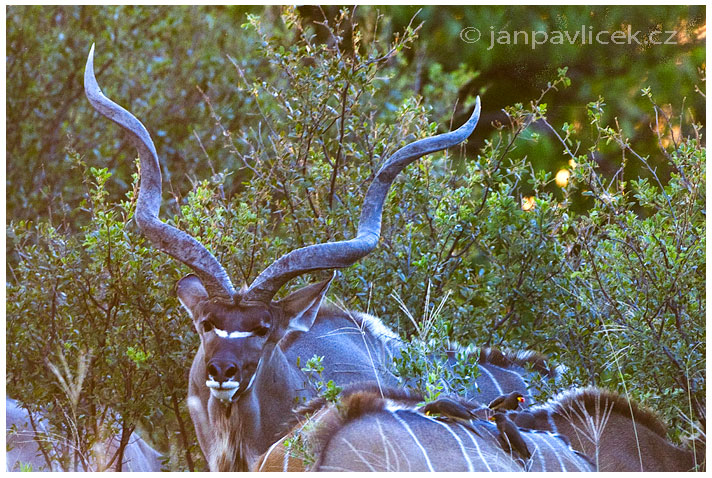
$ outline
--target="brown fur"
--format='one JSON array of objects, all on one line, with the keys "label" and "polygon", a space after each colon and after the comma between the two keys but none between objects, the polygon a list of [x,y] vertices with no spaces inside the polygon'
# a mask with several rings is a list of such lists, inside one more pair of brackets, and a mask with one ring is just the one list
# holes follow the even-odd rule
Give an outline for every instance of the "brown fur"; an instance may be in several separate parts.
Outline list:
[{"label": "brown fur", "polygon": [[590,387],[585,389],[576,389],[564,392],[544,404],[516,414],[515,422],[520,426],[551,431],[553,420],[557,432],[567,437],[573,447],[593,459],[599,471],[657,471],[662,472],[689,471],[702,461],[694,457],[692,450],[674,445],[666,437],[666,426],[654,412],[613,392]]},{"label": "brown fur", "polygon": [[648,428],[663,438],[667,438],[667,427],[655,412],[631,400],[627,399],[615,392],[592,387],[579,390],[573,393],[567,393],[553,401],[550,405],[553,412],[561,413],[573,409],[579,409],[581,403],[583,403],[587,412],[593,414],[598,403],[609,403],[612,407],[612,412],[627,417],[631,417],[631,412],[636,424],[640,424]]},{"label": "brown fur", "polygon": [[[320,424],[310,438],[314,440],[317,455],[326,447],[331,438],[342,428],[351,422],[372,413],[379,413],[394,402],[403,408],[417,409],[419,404],[425,398],[420,394],[397,388],[380,388],[373,382],[352,384],[344,390],[340,402]],[[480,403],[453,395],[447,395],[452,399],[460,402],[471,409],[482,407]]]},{"label": "brown fur", "polygon": [[[379,387],[376,382],[362,382],[350,384],[344,387],[341,393],[341,409],[349,408],[347,415],[356,417],[371,410],[380,410],[385,404],[385,399],[382,403],[377,401],[378,398],[389,399],[399,401],[416,403],[424,399],[421,395],[406,390],[386,387]],[[287,428],[292,429],[302,423],[307,418],[315,414],[329,404],[323,397],[315,397],[305,404],[299,406],[294,410],[295,414],[286,424]],[[373,400],[371,405],[366,403]],[[343,403],[349,403],[347,407]]]},{"label": "brown fur", "polygon": [[386,387],[380,386],[375,382],[362,382],[350,384],[344,388],[341,394],[342,399],[347,398],[353,394],[358,393],[369,393],[380,396],[385,399],[389,399],[399,401],[416,403],[423,400],[423,396],[419,393],[410,391],[402,388]]},{"label": "brown fur", "polygon": [[370,413],[374,413],[382,411],[388,403],[388,399],[381,395],[376,386],[376,391],[370,385],[366,385],[360,389],[355,386],[349,387],[348,391],[344,392],[338,405],[329,410],[320,423],[316,430],[311,434],[310,439],[317,456],[321,456],[321,451],[325,448],[333,436],[348,423]]},{"label": "brown fur", "polygon": [[305,404],[297,407],[294,411],[295,415],[290,418],[285,424],[290,430],[301,423],[310,416],[312,416],[327,405],[327,401],[322,397],[315,397]]},{"label": "brown fur", "polygon": [[[314,449],[318,458],[310,471],[426,471],[426,462],[422,460],[422,452],[412,446],[412,432],[401,426],[391,427],[385,423],[385,433],[379,424],[384,412],[392,416],[394,410],[409,410],[417,413],[418,409],[408,402],[392,401],[370,391],[357,391],[344,399],[330,413],[337,418],[326,427],[321,427],[318,446]],[[485,471],[485,467],[491,471],[522,471],[522,467],[507,454],[502,454],[500,446],[496,439],[496,433],[482,429],[482,435],[474,427],[466,434],[477,443],[476,447],[454,447],[452,441],[442,446],[440,436],[450,436],[430,419],[418,420],[421,433],[425,432],[423,443],[433,461],[433,468],[428,463],[427,468],[442,471],[464,471],[474,464],[474,471]],[[569,454],[564,460],[568,469],[589,470],[589,460],[573,450],[567,449]],[[562,463],[559,455],[548,453],[546,461],[550,464]],[[442,426],[450,427],[450,435],[460,428],[447,420]],[[465,452],[471,459],[461,459]],[[475,460],[487,460],[487,465],[480,461]],[[478,449],[479,459],[474,453]],[[562,441],[562,449],[567,445]]]},{"label": "brown fur", "polygon": [[[242,446],[241,432],[241,428],[238,423],[234,423],[232,419],[233,414],[228,415],[221,413],[217,413],[215,419],[214,426],[215,439],[213,442],[213,448],[209,454],[210,464],[210,469],[220,471],[248,471],[248,459]],[[233,410],[234,415],[236,416],[236,410]]]},{"label": "brown fur", "polygon": [[418,402],[422,401],[422,396],[404,389],[388,388],[379,388],[377,384],[372,382],[352,384],[344,389],[338,406],[334,408],[330,415],[323,420],[313,436],[316,445],[315,449],[321,450],[336,432],[351,421],[359,418],[370,413],[376,413],[381,411],[388,405],[389,401],[396,401],[405,405],[415,408]]},{"label": "brown fur", "polygon": [[296,415],[286,423],[290,430],[288,434],[278,439],[276,443],[258,458],[251,471],[256,472],[280,472],[284,471],[286,456],[287,466],[287,471],[294,472],[306,472],[307,465],[303,458],[292,454],[290,448],[286,443],[287,439],[292,439],[302,432],[305,426],[310,422],[316,423],[316,430],[308,433],[305,439],[307,447],[311,450],[313,441],[312,435],[317,434],[321,426],[335,420],[329,403],[323,397],[318,397],[295,409]]}]

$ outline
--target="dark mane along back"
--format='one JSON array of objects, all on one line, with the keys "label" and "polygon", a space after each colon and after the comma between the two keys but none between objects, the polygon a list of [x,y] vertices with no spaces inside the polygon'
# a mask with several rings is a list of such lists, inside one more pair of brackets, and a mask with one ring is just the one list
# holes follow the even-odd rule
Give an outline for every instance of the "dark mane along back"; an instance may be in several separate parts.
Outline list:
[{"label": "dark mane along back", "polygon": [[632,400],[627,399],[616,392],[605,390],[593,387],[565,392],[543,407],[550,407],[552,411],[566,416],[571,412],[581,412],[582,403],[588,413],[595,416],[596,412],[600,413],[608,408],[612,408],[613,413],[629,418],[632,416],[636,423],[646,427],[663,438],[667,438],[667,428],[656,413]]},{"label": "dark mane along back", "polygon": [[517,366],[537,372],[543,376],[552,377],[556,376],[556,370],[548,366],[547,357],[534,351],[523,350],[517,351],[502,351],[498,349],[490,348],[480,348],[479,364],[489,364],[505,368],[513,366]]},{"label": "dark mane along back", "polygon": [[[379,387],[377,383],[368,381],[350,384],[345,386],[341,392],[339,412],[339,417],[327,420],[328,424],[321,427],[334,426],[341,426],[352,419],[369,412],[382,410],[386,403],[387,399],[414,404],[422,400],[422,396],[403,389],[384,387]],[[315,397],[306,403],[295,408],[294,414],[286,423],[286,428],[294,429],[329,405],[328,401],[322,397]]]},{"label": "dark mane along back", "polygon": [[370,394],[375,395],[380,398],[393,400],[401,402],[416,403],[423,400],[423,396],[421,394],[402,388],[380,386],[374,381],[368,381],[349,384],[343,388],[341,395],[342,401],[346,401],[351,396],[358,393],[363,394]]},{"label": "dark mane along back", "polygon": [[366,384],[357,384],[349,387],[342,395],[342,402],[341,412],[345,424],[352,420],[367,414],[384,410],[388,404],[394,401],[404,405],[405,407],[410,406],[414,407],[423,397],[419,394],[412,393],[404,389],[388,388],[379,388],[373,381]]}]

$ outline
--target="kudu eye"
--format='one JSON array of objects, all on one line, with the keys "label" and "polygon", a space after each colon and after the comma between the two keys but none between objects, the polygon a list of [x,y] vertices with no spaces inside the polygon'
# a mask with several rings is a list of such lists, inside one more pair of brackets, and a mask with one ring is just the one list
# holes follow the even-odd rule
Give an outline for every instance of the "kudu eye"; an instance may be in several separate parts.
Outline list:
[{"label": "kudu eye", "polygon": [[202,322],[202,329],[204,333],[210,332],[214,328],[211,322],[206,320]]},{"label": "kudu eye", "polygon": [[262,337],[268,334],[269,330],[269,328],[265,326],[260,326],[253,331],[255,335]]}]

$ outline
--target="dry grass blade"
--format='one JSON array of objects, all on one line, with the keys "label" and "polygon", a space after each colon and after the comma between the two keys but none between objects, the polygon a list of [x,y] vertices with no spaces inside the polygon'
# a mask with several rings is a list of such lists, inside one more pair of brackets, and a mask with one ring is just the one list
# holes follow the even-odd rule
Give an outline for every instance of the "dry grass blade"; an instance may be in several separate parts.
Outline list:
[{"label": "dry grass blade", "polygon": [[73,412],[76,411],[83,386],[83,383],[88,373],[89,363],[91,356],[91,352],[81,352],[78,358],[76,376],[72,373],[67,360],[62,350],[59,349],[58,355],[63,371],[60,371],[60,369],[46,358],[45,362],[47,366],[57,379],[60,387],[69,399]]},{"label": "dry grass blade", "polygon": [[396,301],[400,308],[415,327],[418,337],[422,341],[427,341],[431,331],[437,318],[441,312],[447,300],[452,292],[448,290],[432,313],[429,306],[430,302],[431,283],[429,280],[426,291],[426,295],[424,303],[422,320],[418,323],[404,302],[395,290],[390,294]]},{"label": "dry grass blade", "polygon": [[351,320],[355,323],[361,333],[361,337],[366,350],[376,383],[382,396],[384,396],[381,381],[379,377],[379,373],[374,360],[371,349],[366,338],[366,334],[365,332],[366,322],[361,320],[360,324],[345,305],[341,299],[337,298],[336,304],[342,311],[346,313]]},{"label": "dry grass blade", "polygon": [[392,291],[391,295],[396,301],[401,309],[405,314],[408,319],[413,323],[419,336],[421,335],[421,329],[417,322],[409,310],[404,302],[396,291]]}]

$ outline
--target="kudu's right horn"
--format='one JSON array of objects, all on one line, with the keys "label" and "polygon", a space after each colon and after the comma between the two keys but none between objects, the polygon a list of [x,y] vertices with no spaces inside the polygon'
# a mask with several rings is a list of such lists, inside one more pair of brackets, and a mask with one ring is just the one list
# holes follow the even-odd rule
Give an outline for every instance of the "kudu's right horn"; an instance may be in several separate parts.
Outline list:
[{"label": "kudu's right horn", "polygon": [[129,134],[139,153],[141,173],[139,190],[135,215],[136,221],[141,231],[157,248],[189,266],[201,280],[210,297],[233,298],[235,290],[226,271],[213,255],[200,243],[188,234],[161,221],[158,217],[161,203],[162,183],[159,161],[153,141],[143,124],[132,114],[105,96],[99,87],[95,77],[93,63],[94,45],[92,45],[87,60],[84,77],[84,86],[86,95],[90,103],[97,111],[117,124]]},{"label": "kudu's right horn", "polygon": [[454,146],[468,138],[475,128],[480,116],[480,99],[478,95],[473,113],[467,122],[454,131],[436,136],[419,140],[404,146],[391,155],[376,174],[365,196],[356,237],[348,240],[312,245],[297,249],[282,256],[262,272],[253,282],[244,294],[246,299],[269,302],[284,284],[295,277],[308,272],[325,269],[336,269],[350,266],[369,253],[377,246],[380,237],[382,210],[387,193],[395,177],[408,165],[424,155]]}]

